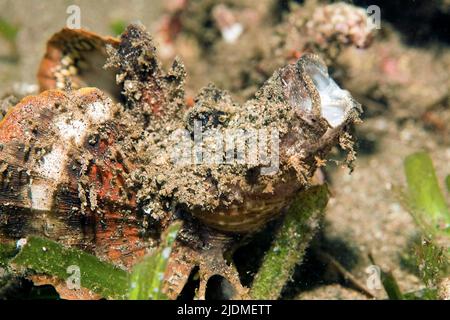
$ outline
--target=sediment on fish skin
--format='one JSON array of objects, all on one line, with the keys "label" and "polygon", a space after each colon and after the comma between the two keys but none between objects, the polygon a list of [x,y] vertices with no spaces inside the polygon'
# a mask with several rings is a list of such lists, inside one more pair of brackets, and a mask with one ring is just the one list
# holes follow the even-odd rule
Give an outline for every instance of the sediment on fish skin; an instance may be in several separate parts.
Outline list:
[{"label": "sediment on fish skin", "polygon": [[[329,77],[325,64],[317,56],[307,55],[275,72],[253,98],[242,104],[236,103],[227,92],[211,85],[200,91],[191,108],[187,107],[184,94],[185,71],[182,62],[176,59],[170,72],[163,71],[151,38],[141,26],[132,25],[127,28],[117,44],[112,45],[101,39],[108,56],[107,66],[117,71],[116,79],[123,103],[114,103],[97,89],[82,89],[78,91],[47,91],[16,106],[0,128],[0,136],[9,151],[20,142],[26,147],[28,158],[21,166],[30,171],[33,181],[20,179],[19,190],[32,190],[26,196],[17,196],[13,205],[30,211],[47,212],[56,207],[79,234],[73,238],[113,261],[125,259],[128,266],[149,247],[149,234],[161,232],[173,219],[186,217],[206,226],[210,232],[249,233],[260,229],[270,220],[279,216],[297,193],[309,187],[316,168],[323,165],[327,155],[333,147],[341,144],[351,148],[351,138],[347,133],[349,127],[359,118],[360,106]],[[236,136],[227,137],[229,132],[257,135],[258,148],[262,146],[264,155],[257,152],[244,140],[244,159],[238,159]],[[15,177],[10,166],[16,164],[17,157],[6,160],[5,177]],[[205,151],[219,141],[219,154],[214,159]],[[14,194],[4,187],[3,196],[10,197]],[[84,232],[85,226],[94,226],[94,232]],[[7,125],[15,128],[17,135],[12,137],[13,130],[5,130]],[[19,113],[22,108],[33,109],[29,114]],[[176,162],[179,156],[187,158],[187,163]],[[4,208],[12,205],[7,201],[2,201]],[[202,156],[197,159],[199,145]],[[40,117],[46,121],[37,122]]]}]

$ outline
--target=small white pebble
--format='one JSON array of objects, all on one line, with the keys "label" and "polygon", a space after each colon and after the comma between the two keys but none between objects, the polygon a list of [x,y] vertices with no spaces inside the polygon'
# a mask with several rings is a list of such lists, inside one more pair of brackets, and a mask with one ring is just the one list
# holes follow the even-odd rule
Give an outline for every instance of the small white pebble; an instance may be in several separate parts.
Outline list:
[{"label": "small white pebble", "polygon": [[22,238],[18,240],[16,244],[16,248],[19,249],[23,248],[23,245],[24,247],[27,243],[27,239],[26,238]]},{"label": "small white pebble", "polygon": [[241,24],[237,23],[236,23],[226,28],[225,27],[222,31],[221,29],[223,39],[228,43],[232,43],[236,42],[242,33],[243,31],[243,27]]}]

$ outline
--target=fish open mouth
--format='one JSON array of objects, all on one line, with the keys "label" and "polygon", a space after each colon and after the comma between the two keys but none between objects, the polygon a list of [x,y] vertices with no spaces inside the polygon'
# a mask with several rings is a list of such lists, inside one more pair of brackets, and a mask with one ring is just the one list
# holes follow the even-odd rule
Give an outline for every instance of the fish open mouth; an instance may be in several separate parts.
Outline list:
[{"label": "fish open mouth", "polygon": [[349,117],[349,113],[356,109],[360,111],[360,105],[354,100],[349,92],[339,87],[339,86],[329,75],[326,66],[315,60],[309,59],[304,65],[304,70],[310,78],[314,84],[320,97],[321,116],[326,120],[331,127],[335,128],[345,123],[346,119]]}]

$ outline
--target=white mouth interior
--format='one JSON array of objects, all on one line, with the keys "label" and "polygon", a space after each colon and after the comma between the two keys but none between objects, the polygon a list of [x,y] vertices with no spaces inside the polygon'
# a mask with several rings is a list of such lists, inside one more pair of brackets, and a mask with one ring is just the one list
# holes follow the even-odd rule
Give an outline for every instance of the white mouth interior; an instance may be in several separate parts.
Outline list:
[{"label": "white mouth interior", "polygon": [[350,96],[349,92],[340,88],[332,78],[330,78],[326,71],[322,69],[317,65],[310,63],[305,68],[315,85],[319,93],[321,100],[321,113],[323,118],[325,118],[332,127],[336,127],[340,125],[344,122]]}]

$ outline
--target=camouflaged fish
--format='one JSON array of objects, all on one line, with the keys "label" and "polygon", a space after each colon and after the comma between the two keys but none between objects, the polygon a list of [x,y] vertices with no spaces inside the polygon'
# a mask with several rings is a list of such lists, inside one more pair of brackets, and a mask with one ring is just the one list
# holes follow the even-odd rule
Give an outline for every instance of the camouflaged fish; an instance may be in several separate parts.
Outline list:
[{"label": "camouflaged fish", "polygon": [[[37,96],[28,97],[12,108],[0,124],[0,227],[1,237],[17,239],[32,234],[44,235],[62,243],[82,248],[116,264],[129,268],[157,243],[159,234],[174,220],[183,219],[185,224],[172,255],[166,277],[166,290],[170,298],[177,298],[195,265],[200,267],[201,283],[199,297],[204,297],[206,281],[214,274],[221,274],[231,281],[240,297],[245,297],[246,289],[239,286],[239,278],[235,269],[223,261],[224,241],[238,234],[246,234],[259,230],[271,220],[280,216],[296,195],[310,186],[315,170],[324,164],[328,152],[339,143],[350,148],[352,141],[347,129],[358,119],[361,109],[348,92],[342,89],[330,78],[323,62],[315,55],[305,55],[296,62],[278,70],[249,101],[241,105],[234,102],[228,93],[211,85],[203,89],[194,100],[193,106],[188,107],[184,91],[185,72],[181,61],[175,60],[171,69],[165,73],[161,67],[150,37],[141,26],[130,25],[119,39],[105,38],[86,31],[65,29],[51,38],[39,70],[38,79],[42,93]],[[244,144],[242,151],[248,161],[239,160],[237,142],[227,136],[231,132],[243,133],[253,144]],[[275,132],[272,141],[262,149],[257,147]],[[215,145],[214,153],[205,153],[210,145]]]}]

